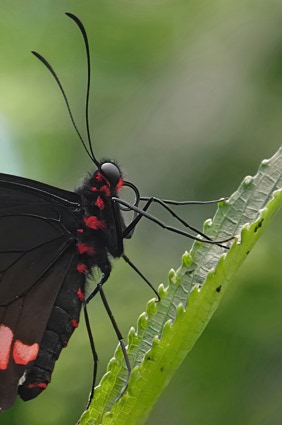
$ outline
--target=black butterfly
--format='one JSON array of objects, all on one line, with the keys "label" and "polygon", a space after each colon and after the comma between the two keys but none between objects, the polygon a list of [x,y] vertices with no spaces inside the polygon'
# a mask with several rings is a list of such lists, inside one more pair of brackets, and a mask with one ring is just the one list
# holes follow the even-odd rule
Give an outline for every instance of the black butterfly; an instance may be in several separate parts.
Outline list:
[{"label": "black butterfly", "polygon": [[[183,230],[167,226],[157,218],[150,215],[147,211],[152,202],[158,202],[186,227],[196,231],[170,209],[169,205],[182,203],[151,198],[141,197],[138,190],[132,183],[125,181],[118,165],[112,160],[97,161],[92,148],[89,129],[88,111],[90,78],[90,60],[88,40],[84,27],[77,17],[68,13],[78,26],[82,34],[86,49],[88,64],[88,77],[86,103],[86,123],[89,147],[85,144],[75,124],[65,93],[57,76],[47,61],[39,53],[33,52],[47,67],[57,82],[64,97],[73,124],[87,153],[97,168],[74,193],[28,179],[0,173],[0,412],[12,407],[18,394],[24,400],[29,400],[39,395],[47,386],[50,381],[55,362],[68,342],[79,321],[80,312],[83,305],[94,361],[92,397],[97,368],[97,358],[86,308],[87,303],[99,292],[121,345],[129,374],[130,367],[123,338],[112,315],[103,291],[103,285],[109,277],[112,269],[109,257],[123,258],[146,282],[154,291],[158,295],[149,282],[125,255],[123,248],[123,239],[131,237],[136,225],[142,217],[146,217],[166,229],[194,239],[198,238]],[[102,271],[102,277],[94,290],[89,296],[85,298],[85,283],[94,266]],[[117,196],[123,187],[129,187],[135,193],[135,200],[132,205]],[[126,226],[122,214],[124,210],[130,210],[133,214],[130,224]],[[206,242],[221,244],[198,232],[204,237]],[[138,206],[141,201],[145,202],[142,208]]]}]

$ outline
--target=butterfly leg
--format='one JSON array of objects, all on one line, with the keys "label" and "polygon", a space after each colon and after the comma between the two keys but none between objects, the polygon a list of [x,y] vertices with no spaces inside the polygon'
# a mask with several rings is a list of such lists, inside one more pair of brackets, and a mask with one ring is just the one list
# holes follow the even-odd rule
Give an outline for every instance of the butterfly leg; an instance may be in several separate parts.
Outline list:
[{"label": "butterfly leg", "polygon": [[103,304],[109,317],[115,332],[120,344],[121,349],[123,353],[124,358],[127,370],[127,375],[126,384],[121,393],[119,398],[123,395],[127,388],[128,381],[130,376],[131,368],[130,362],[128,357],[125,344],[124,339],[118,326],[107,300],[103,289],[103,285],[108,279],[110,275],[111,271],[111,266],[108,261],[106,265],[102,271],[104,272],[102,277],[95,288],[92,292],[87,298],[84,303],[84,313],[87,330],[89,337],[93,358],[94,363],[92,385],[87,406],[88,408],[93,397],[97,374],[98,360],[98,356],[95,348],[93,335],[91,329],[90,322],[87,310],[87,306],[90,300],[98,293],[100,294]]},{"label": "butterfly leg", "polygon": [[[155,223],[164,229],[171,232],[182,235],[191,239],[210,244],[214,244],[225,249],[229,249],[229,247],[222,244],[234,239],[234,237],[230,237],[222,240],[213,240],[203,233],[202,233],[195,229],[183,220],[182,223],[183,225],[185,222],[185,226],[198,233],[206,239],[202,239],[187,232],[178,228],[168,225],[156,217],[148,213],[147,210],[154,200],[154,198],[150,198],[143,208],[136,207],[121,199],[112,197],[112,200],[138,213],[136,217],[126,228],[123,232],[122,235],[123,238],[130,238],[136,226],[143,216]],[[167,205],[167,209],[171,210]],[[181,218],[177,216],[178,220]]]}]

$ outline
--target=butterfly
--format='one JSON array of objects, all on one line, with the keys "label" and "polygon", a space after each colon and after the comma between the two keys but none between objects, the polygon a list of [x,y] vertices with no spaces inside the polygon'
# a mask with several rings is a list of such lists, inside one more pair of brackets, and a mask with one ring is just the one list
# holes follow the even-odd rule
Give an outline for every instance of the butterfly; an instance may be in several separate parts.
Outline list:
[{"label": "butterfly", "polygon": [[[88,112],[90,80],[90,58],[88,38],[84,26],[74,14],[66,13],[78,27],[82,35],[86,50],[88,69],[86,104],[86,122],[88,145],[84,142],[74,120],[65,92],[59,79],[50,64],[38,52],[32,52],[48,69],[56,81],[64,98],[70,118],[86,152],[96,168],[74,192],[68,191],[25,178],[0,173],[0,411],[10,409],[18,395],[25,401],[37,397],[49,384],[56,361],[78,325],[82,307],[84,314],[94,360],[93,381],[90,398],[92,398],[97,371],[97,356],[87,311],[87,305],[94,296],[99,293],[112,323],[122,349],[129,375],[131,369],[122,335],[112,314],[102,287],[112,272],[111,258],[123,258],[153,290],[158,300],[158,293],[147,279],[124,253],[124,240],[132,237],[135,227],[143,217],[172,232],[197,240],[200,238],[182,229],[169,226],[147,212],[152,203],[158,203],[169,212],[185,227],[198,232],[206,242],[221,245],[224,241],[213,241],[184,221],[171,209],[170,205],[190,203],[165,200],[153,197],[142,197],[134,184],[125,180],[119,165],[111,159],[98,161],[93,151],[89,128]],[[86,283],[94,268],[100,269],[102,276],[91,293],[86,296]],[[126,187],[134,192],[134,200],[131,204],[120,197],[120,193]],[[132,211],[131,223],[126,224],[123,216],[124,211]]]}]

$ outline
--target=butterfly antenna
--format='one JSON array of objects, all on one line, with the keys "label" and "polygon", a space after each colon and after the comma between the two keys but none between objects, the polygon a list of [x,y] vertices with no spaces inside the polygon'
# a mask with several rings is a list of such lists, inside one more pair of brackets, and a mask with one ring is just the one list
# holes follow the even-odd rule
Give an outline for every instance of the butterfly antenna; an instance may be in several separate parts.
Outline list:
[{"label": "butterfly antenna", "polygon": [[32,51],[32,55],[33,53],[46,67],[52,75],[57,83],[63,96],[69,115],[76,132],[87,154],[94,163],[98,166],[99,164],[97,160],[93,157],[91,151],[90,153],[80,133],[76,124],[72,113],[70,107],[66,94],[60,81],[57,75],[52,67],[46,59],[41,55],[38,52]]},{"label": "butterfly antenna", "polygon": [[88,39],[86,31],[82,23],[77,16],[76,16],[71,13],[67,12],[66,15],[72,19],[77,25],[82,35],[85,47],[86,54],[87,60],[87,84],[86,95],[85,112],[86,126],[89,149],[89,150],[96,165],[97,165],[98,161],[96,159],[93,151],[89,125],[89,105],[90,89],[91,71],[91,67],[90,52]]},{"label": "butterfly antenna", "polygon": [[[49,71],[57,83],[65,102],[67,109],[69,115],[74,128],[86,152],[90,159],[94,162],[97,167],[101,166],[100,165],[95,156],[92,149],[91,141],[89,135],[88,105],[89,101],[90,74],[90,66],[89,51],[89,47],[87,51],[88,73],[87,93],[86,102],[86,109],[87,113],[86,117],[87,127],[87,132],[89,144],[89,148],[87,147],[85,142],[77,126],[75,121],[70,107],[69,102],[64,89],[56,73],[53,68],[50,64],[42,55],[35,51],[31,51],[44,65]],[[79,20],[78,21],[83,29],[86,37],[85,30]],[[68,14],[75,19],[74,15]],[[86,39],[87,42],[87,36]]]}]

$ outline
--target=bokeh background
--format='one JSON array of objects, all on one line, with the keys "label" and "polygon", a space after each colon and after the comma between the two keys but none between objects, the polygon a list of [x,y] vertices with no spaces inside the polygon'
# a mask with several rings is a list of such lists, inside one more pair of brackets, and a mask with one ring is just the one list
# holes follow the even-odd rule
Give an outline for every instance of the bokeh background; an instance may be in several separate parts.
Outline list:
[{"label": "bokeh background", "polygon": [[[142,194],[182,200],[204,200],[231,195],[246,174],[254,174],[261,160],[270,157],[281,144],[282,112],[282,3],[274,0],[202,0],[99,0],[61,1],[1,0],[0,25],[0,171],[20,175],[68,189],[75,187],[92,166],[76,137],[57,86],[41,63],[30,54],[30,50],[38,50],[53,64],[66,90],[79,127],[84,129],[85,54],[80,34],[73,23],[62,14],[68,10],[78,15],[86,26],[91,45],[92,63],[92,82],[91,123],[95,152],[98,157],[115,157],[126,171],[126,177],[138,186]],[[282,332],[281,213],[244,264],[219,309],[197,344],[158,401],[146,425],[218,424],[273,425],[282,423]],[[92,360],[84,324],[82,319],[81,324],[57,363],[50,386],[39,398],[25,404],[19,399],[13,409],[0,416],[0,425],[74,424],[84,408],[91,382]],[[191,241],[169,234],[144,220],[137,229],[134,238],[126,244],[126,253],[155,285],[167,281],[168,269],[179,266],[182,253],[191,246]],[[123,334],[127,333],[153,294],[123,261],[115,262],[112,276],[105,289],[110,304]],[[116,345],[116,338],[99,298],[91,302],[91,319],[100,360],[99,374],[103,373]],[[183,207],[182,214],[193,225],[201,228],[203,220],[214,215],[214,206]],[[160,209],[154,208],[153,213],[169,222]]]}]

